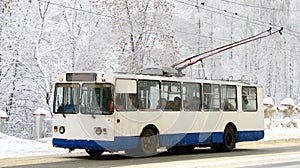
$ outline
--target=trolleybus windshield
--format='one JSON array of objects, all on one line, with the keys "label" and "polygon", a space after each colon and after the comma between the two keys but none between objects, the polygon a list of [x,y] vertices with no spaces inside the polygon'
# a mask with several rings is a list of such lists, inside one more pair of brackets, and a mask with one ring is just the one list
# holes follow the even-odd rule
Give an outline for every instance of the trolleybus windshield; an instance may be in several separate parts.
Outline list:
[{"label": "trolleybus windshield", "polygon": [[55,87],[55,93],[54,100],[55,98],[54,109],[54,113],[71,114],[78,113],[79,111],[79,101],[80,85],[78,84],[65,84],[57,83]]},{"label": "trolleybus windshield", "polygon": [[88,83],[82,85],[82,90],[81,109],[81,113],[86,114],[112,114],[113,110],[112,98],[113,92],[112,94],[111,84],[98,84],[92,83],[94,84]]}]

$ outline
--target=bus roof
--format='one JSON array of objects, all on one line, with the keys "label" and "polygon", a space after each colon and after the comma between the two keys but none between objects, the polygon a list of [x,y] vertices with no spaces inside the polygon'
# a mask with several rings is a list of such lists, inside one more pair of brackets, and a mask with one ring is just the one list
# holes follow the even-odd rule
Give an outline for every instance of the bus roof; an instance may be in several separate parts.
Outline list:
[{"label": "bus roof", "polygon": [[94,71],[79,71],[75,72],[70,72],[64,73],[64,76],[59,76],[59,81],[63,81],[63,79],[67,80],[66,76],[73,73],[74,74],[97,74],[98,81],[102,78],[111,79],[115,78],[126,79],[137,79],[156,80],[176,81],[186,82],[190,82],[207,83],[218,84],[237,85],[256,86],[261,86],[256,83],[257,82],[242,80],[234,80],[216,79],[212,79],[192,78],[184,76],[179,77],[173,76],[150,75],[146,74],[137,74],[120,72],[106,73],[99,71],[98,72]]},{"label": "bus roof", "polygon": [[189,82],[208,83],[220,84],[243,85],[247,85],[260,86],[255,82],[248,81],[242,80],[233,80],[215,79],[208,79],[196,78],[184,77],[166,76],[151,75],[139,74],[135,74],[121,73],[117,72],[115,73],[111,73],[110,76],[111,74],[114,78],[133,79],[138,79],[157,80],[161,80],[176,81]]}]

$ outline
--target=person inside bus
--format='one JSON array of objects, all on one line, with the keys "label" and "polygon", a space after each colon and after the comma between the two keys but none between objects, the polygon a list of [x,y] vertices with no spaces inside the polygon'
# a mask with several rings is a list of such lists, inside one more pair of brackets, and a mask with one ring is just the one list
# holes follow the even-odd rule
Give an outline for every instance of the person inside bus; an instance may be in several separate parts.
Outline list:
[{"label": "person inside bus", "polygon": [[158,102],[156,109],[165,109],[167,104],[167,100],[165,98],[161,98]]},{"label": "person inside bus", "polygon": [[174,106],[174,102],[172,101],[167,101],[165,109],[170,110],[172,110]]},{"label": "person inside bus", "polygon": [[194,110],[199,110],[200,104],[200,99],[197,97],[193,97],[193,100],[191,105],[191,109]]},{"label": "person inside bus", "polygon": [[190,109],[190,105],[191,103],[187,100],[183,100],[183,105],[184,109],[190,110],[188,109]]},{"label": "person inside bus", "polygon": [[[138,104],[138,98],[136,94],[130,94],[128,95],[129,97],[130,102],[129,100],[129,102],[128,109],[132,110],[136,110],[138,107],[139,102]],[[144,108],[146,107],[141,107]]]},{"label": "person inside bus", "polygon": [[228,98],[225,98],[224,101],[224,105],[223,110],[226,111],[234,111],[235,109],[235,107],[230,103],[229,102]]},{"label": "person inside bus", "polygon": [[190,104],[189,102],[187,105],[185,103],[185,109],[195,111],[200,109],[200,99],[197,97],[193,97],[193,99]]},{"label": "person inside bus", "polygon": [[243,91],[242,94],[242,108],[243,110],[247,110],[247,107],[246,107],[248,103],[247,95],[246,91]]},{"label": "person inside bus", "polygon": [[181,101],[180,97],[176,96],[174,99],[173,110],[178,111],[182,110],[181,109]]}]

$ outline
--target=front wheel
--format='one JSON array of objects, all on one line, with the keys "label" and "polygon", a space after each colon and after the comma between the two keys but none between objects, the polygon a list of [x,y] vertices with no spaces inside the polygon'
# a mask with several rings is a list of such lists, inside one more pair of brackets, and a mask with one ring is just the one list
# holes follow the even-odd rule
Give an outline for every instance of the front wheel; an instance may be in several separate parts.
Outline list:
[{"label": "front wheel", "polygon": [[148,128],[142,132],[140,139],[140,147],[139,145],[140,154],[142,157],[155,155],[157,151],[158,137],[152,129]]},{"label": "front wheel", "polygon": [[105,151],[101,150],[96,150],[86,149],[86,152],[93,158],[100,158],[101,157],[103,152]]}]

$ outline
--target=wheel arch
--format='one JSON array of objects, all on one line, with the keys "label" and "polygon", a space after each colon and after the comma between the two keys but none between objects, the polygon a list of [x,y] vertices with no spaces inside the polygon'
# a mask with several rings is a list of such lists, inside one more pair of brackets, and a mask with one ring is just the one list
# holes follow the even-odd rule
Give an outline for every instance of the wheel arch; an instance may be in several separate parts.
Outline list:
[{"label": "wheel arch", "polygon": [[[149,124],[145,126],[144,126],[141,132],[140,131],[140,136],[141,136],[144,130],[148,129],[152,129],[153,130],[155,135],[159,135],[159,131],[157,127],[153,124]],[[161,146],[159,145],[160,143],[160,136],[157,136],[157,147]]]},{"label": "wheel arch", "polygon": [[227,127],[231,126],[234,130],[236,132],[237,132],[237,128],[235,124],[232,122],[228,122],[224,128],[224,132],[225,131]]},{"label": "wheel arch", "polygon": [[224,133],[226,129],[231,126],[234,130],[235,132],[235,137],[237,141],[238,134],[237,136],[238,132],[236,125],[232,122],[228,122],[224,128]]},{"label": "wheel arch", "polygon": [[157,135],[159,134],[159,131],[157,127],[153,124],[149,124],[145,126],[144,126],[141,132],[140,131],[140,136],[144,130],[148,129],[148,128],[153,130],[156,136]]}]

